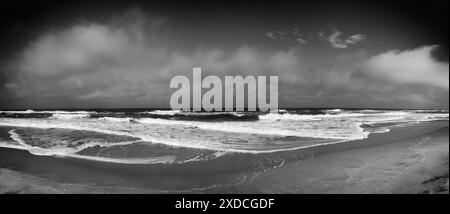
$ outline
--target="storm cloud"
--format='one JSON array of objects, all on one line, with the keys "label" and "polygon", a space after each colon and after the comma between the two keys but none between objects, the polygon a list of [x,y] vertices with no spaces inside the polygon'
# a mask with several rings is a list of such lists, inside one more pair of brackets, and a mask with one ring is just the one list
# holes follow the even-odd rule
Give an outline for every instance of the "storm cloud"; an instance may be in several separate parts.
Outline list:
[{"label": "storm cloud", "polygon": [[[378,53],[362,50],[353,50],[338,53],[332,56],[324,56],[319,60],[310,60],[311,56],[295,48],[280,50],[271,50],[245,45],[234,48],[208,48],[180,49],[173,47],[164,30],[171,27],[165,18],[157,17],[148,18],[141,13],[134,13],[130,16],[120,16],[107,23],[85,22],[61,29],[46,32],[32,42],[16,59],[11,62],[9,79],[3,86],[2,93],[9,93],[13,99],[26,99],[32,102],[43,98],[51,108],[51,100],[68,100],[67,105],[81,104],[95,106],[105,105],[119,107],[132,103],[132,106],[168,107],[169,97],[173,91],[169,87],[170,79],[177,75],[191,76],[193,67],[202,67],[204,75],[217,75],[221,77],[228,75],[279,75],[280,107],[351,105],[372,104],[376,107],[412,106],[417,107],[448,107],[448,62],[440,62],[434,59],[431,53],[437,46],[424,46],[409,50],[394,50]],[[364,35],[354,35],[341,40],[341,33],[336,32],[327,39],[338,48],[343,48],[366,40]]]}]

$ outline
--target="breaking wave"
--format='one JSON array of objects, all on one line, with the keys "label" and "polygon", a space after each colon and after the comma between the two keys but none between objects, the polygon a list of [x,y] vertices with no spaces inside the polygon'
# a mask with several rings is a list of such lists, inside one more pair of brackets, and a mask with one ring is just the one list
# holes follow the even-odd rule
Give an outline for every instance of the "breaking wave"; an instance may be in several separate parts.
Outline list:
[{"label": "breaking wave", "polygon": [[[0,111],[0,128],[7,128],[14,143],[1,142],[0,146],[27,150],[36,155],[66,156],[121,163],[179,163],[202,160],[216,157],[212,154],[233,153],[249,153],[254,154],[287,151],[321,145],[338,143],[367,138],[370,133],[388,132],[390,127],[415,122],[439,120],[448,120],[448,111],[438,110],[395,110],[295,109],[283,109],[276,113],[222,112],[187,112],[167,110],[139,111],[35,111]],[[181,158],[179,154],[189,154]],[[24,131],[27,127],[32,129]],[[180,153],[179,148],[185,152]]]}]

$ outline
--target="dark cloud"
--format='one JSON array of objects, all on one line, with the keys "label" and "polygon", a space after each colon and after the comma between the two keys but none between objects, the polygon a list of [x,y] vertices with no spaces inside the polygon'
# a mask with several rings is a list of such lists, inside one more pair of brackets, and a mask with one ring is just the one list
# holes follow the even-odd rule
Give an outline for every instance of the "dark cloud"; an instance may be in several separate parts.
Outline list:
[{"label": "dark cloud", "polygon": [[[185,48],[177,44],[165,30],[173,28],[169,18],[158,16],[147,17],[141,10],[133,10],[107,21],[84,21],[58,28],[45,31],[24,47],[20,54],[9,60],[2,72],[1,91],[4,106],[69,107],[167,107],[172,91],[169,87],[170,79],[177,75],[191,76],[193,67],[202,67],[204,75],[217,75],[221,77],[228,75],[279,75],[280,107],[349,107],[410,108],[448,108],[448,62],[436,61],[432,53],[438,46],[425,46],[396,50],[376,50],[357,45],[372,37],[357,31],[351,33],[335,30],[331,31],[305,30],[296,27],[267,32],[265,37],[259,33],[263,40],[282,40],[287,43],[292,42],[288,47],[269,48],[250,44],[205,46],[193,44],[194,48]],[[308,52],[301,48],[294,48],[296,45],[311,47],[312,52]],[[323,43],[327,48],[315,48]]]}]

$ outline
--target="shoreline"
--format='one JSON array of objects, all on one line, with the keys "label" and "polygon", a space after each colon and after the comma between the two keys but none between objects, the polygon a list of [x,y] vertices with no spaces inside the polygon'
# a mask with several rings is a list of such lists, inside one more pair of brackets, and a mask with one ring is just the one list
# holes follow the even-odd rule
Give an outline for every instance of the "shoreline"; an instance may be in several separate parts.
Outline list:
[{"label": "shoreline", "polygon": [[264,193],[310,193],[329,194],[340,193],[359,194],[363,193],[390,194],[449,194],[449,130],[448,125],[426,134],[421,134],[393,142],[346,150],[342,150],[317,156],[307,160],[292,163],[288,166],[277,169],[266,175],[256,178],[253,187]]},{"label": "shoreline", "polygon": [[[222,160],[212,160],[207,167],[198,162],[177,167],[175,166],[160,170],[171,173],[175,169],[175,175],[171,177],[164,174],[151,176],[156,177],[156,181],[151,181],[153,186],[164,184],[169,190],[148,188],[148,179],[136,178],[136,171],[145,171],[151,174],[159,168],[152,166],[129,166],[70,158],[63,158],[31,155],[27,151],[4,148],[0,148],[0,193],[168,193],[185,192],[180,187],[184,183],[188,183],[192,193],[436,193],[437,188],[445,189],[445,178],[448,192],[448,121],[423,122],[410,127],[393,127],[390,132],[372,134],[366,139],[348,143],[321,146],[296,151],[280,152],[276,155],[290,162],[280,167],[246,180],[241,185],[238,176],[243,171],[247,171],[243,165],[241,169],[231,168],[243,160],[256,162],[258,160],[250,155],[243,155],[242,159],[235,160],[231,157]],[[374,181],[395,177],[395,179],[387,182],[396,191],[387,191],[385,187],[378,191],[366,191],[376,189],[373,184],[370,188],[364,188],[347,181],[359,177]],[[429,139],[427,144],[420,144],[420,151],[414,151],[423,157],[420,162],[413,158],[405,158],[403,150],[410,150],[410,146],[420,143],[420,139]],[[388,168],[395,165],[401,166],[391,172],[381,175],[367,167],[372,160],[372,168]],[[199,176],[209,176],[209,174],[218,174],[203,181],[197,181]],[[420,176],[424,171],[436,173],[440,171],[436,176]],[[225,181],[223,186],[207,188],[214,185],[218,181]],[[411,183],[416,187],[414,191],[403,186]],[[443,157],[437,161],[432,158],[438,154]],[[394,156],[380,158],[385,154],[390,152]],[[247,172],[247,179],[254,172]],[[119,185],[129,183],[134,184],[130,186]],[[396,170],[402,173],[394,175]],[[298,188],[303,186],[309,186],[309,188]],[[329,187],[319,187],[322,184]],[[363,170],[360,166],[367,166]],[[413,170],[415,166],[421,168]],[[444,147],[444,152],[439,153]],[[173,184],[167,185],[167,181]],[[380,182],[378,186],[384,185]],[[406,179],[412,177],[416,179]]]}]

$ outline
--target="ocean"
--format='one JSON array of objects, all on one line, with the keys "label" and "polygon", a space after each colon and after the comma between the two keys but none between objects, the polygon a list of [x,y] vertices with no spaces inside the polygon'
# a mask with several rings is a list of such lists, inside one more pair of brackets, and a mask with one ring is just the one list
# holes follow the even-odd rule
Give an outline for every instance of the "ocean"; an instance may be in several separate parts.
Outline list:
[{"label": "ocean", "polygon": [[[330,145],[351,143],[368,138],[369,134],[389,132],[392,127],[406,127],[425,122],[436,121],[448,121],[449,114],[447,110],[391,110],[369,109],[283,109],[276,113],[246,112],[187,112],[159,109],[90,109],[88,110],[46,110],[0,111],[0,147],[26,151],[35,156],[49,157],[64,160],[80,160],[91,165],[104,165],[112,164],[117,171],[133,168],[135,173],[126,172],[127,175],[138,175],[143,177],[129,186],[121,179],[109,179],[107,185],[132,187],[164,191],[186,191],[221,186],[227,186],[251,181],[254,177],[271,169],[282,167],[289,162],[314,155],[300,152],[308,149]],[[51,167],[40,166],[41,172],[48,171]],[[252,177],[242,174],[252,170]],[[64,180],[71,180],[68,175]],[[198,176],[203,176],[200,183]],[[89,175],[82,180],[88,180]],[[93,182],[99,185],[103,182]]]}]

